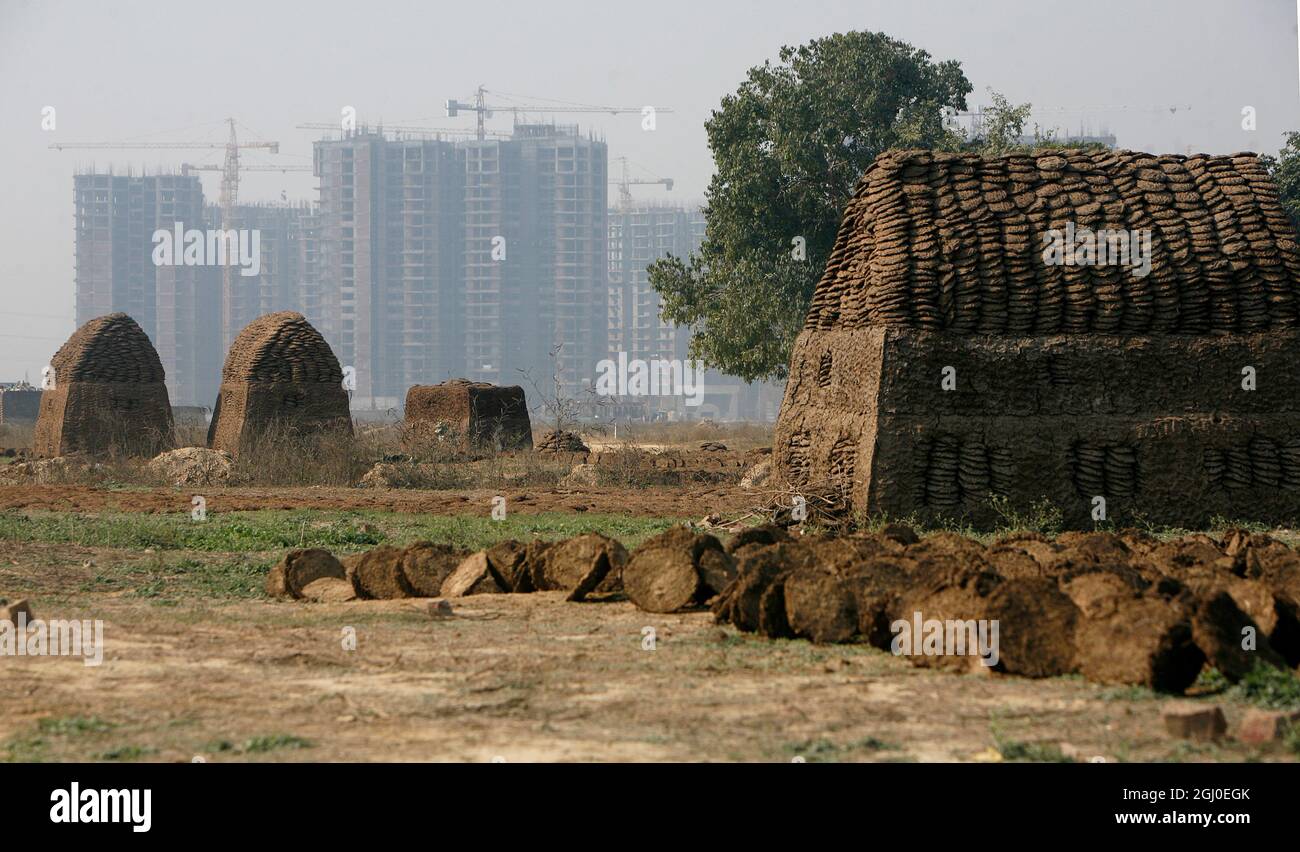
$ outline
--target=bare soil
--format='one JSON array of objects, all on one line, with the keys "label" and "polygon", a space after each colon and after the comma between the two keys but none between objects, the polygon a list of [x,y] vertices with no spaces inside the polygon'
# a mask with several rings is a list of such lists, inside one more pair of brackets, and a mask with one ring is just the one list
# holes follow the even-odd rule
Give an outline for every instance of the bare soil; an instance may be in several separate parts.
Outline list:
[{"label": "bare soil", "polygon": [[493,496],[505,496],[513,514],[533,514],[557,511],[572,511],[647,517],[701,518],[710,513],[735,513],[762,502],[760,494],[727,483],[693,486],[647,486],[639,489],[584,487],[580,490],[534,488],[457,490],[367,489],[344,487],[195,487],[188,489],[136,486],[118,489],[78,485],[0,485],[0,510],[37,510],[91,512],[189,513],[193,494],[203,494],[210,510],[229,511],[318,509],[322,510],[378,510],[402,513],[443,514],[467,513],[489,505]]},{"label": "bare soil", "polygon": [[[106,652],[102,666],[88,668],[77,658],[0,658],[0,759],[34,760],[587,761],[987,761],[1026,753],[1112,761],[1294,759],[1278,745],[1260,749],[1235,743],[1191,744],[1168,738],[1160,719],[1164,700],[1145,690],[1100,687],[1072,677],[1040,680],[924,670],[864,645],[816,646],[801,640],[768,640],[717,626],[709,613],[649,614],[626,602],[569,603],[558,592],[477,596],[451,601],[451,615],[439,615],[429,600],[312,603],[243,599],[150,599],[97,582],[97,578],[148,563],[152,554],[129,550],[9,542],[0,564],[0,592],[30,597],[36,616],[104,620]],[[188,505],[163,492],[100,494],[50,488],[86,506],[157,504],[162,512]],[[300,497],[243,492],[250,507],[303,506]],[[1246,707],[1222,700],[1232,730]],[[194,553],[202,561],[238,555]],[[355,651],[344,648],[349,631],[356,633]],[[332,492],[321,499],[343,502],[348,494]],[[428,495],[392,495],[388,498],[428,500]]]}]

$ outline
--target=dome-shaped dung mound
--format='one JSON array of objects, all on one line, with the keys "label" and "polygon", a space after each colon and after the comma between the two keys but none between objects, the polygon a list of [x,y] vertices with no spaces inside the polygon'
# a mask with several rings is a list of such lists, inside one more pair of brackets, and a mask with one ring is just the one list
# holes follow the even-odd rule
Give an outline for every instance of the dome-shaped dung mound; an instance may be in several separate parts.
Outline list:
[{"label": "dome-shaped dung mound", "polygon": [[164,382],[164,372],[159,356],[143,330],[129,315],[120,312],[92,319],[76,331],[55,354],[51,362],[57,382],[74,381],[128,382]]},{"label": "dome-shaped dung mound", "polygon": [[123,313],[115,313],[88,321],[57,351],[52,360],[54,387],[43,392],[33,440],[34,452],[51,458],[76,452],[95,453],[113,452],[151,457],[174,447],[173,420],[161,360],[146,334],[132,318]]},{"label": "dome-shaped dung mound", "polygon": [[343,374],[336,356],[319,332],[299,313],[287,311],[263,315],[243,329],[232,344],[223,369],[221,388],[215,406],[208,437],[210,448],[237,454],[261,437],[278,431],[305,435],[326,430],[352,430],[347,395],[342,386]]},{"label": "dome-shaped dung mound", "polygon": [[299,312],[283,311],[262,316],[243,329],[232,345],[223,369],[223,383],[233,381],[264,382],[329,382],[341,384],[343,376],[338,360],[320,333]]},{"label": "dome-shaped dung mound", "polygon": [[[1043,151],[999,157],[912,150],[882,153],[862,177],[848,206],[805,324],[808,330],[876,326],[913,327],[967,334],[1048,335],[1066,333],[1219,334],[1244,333],[1296,326],[1300,316],[1300,253],[1294,228],[1279,203],[1276,186],[1257,156],[1154,155],[1124,151]],[[1150,241],[1129,246],[1129,261],[1142,248],[1151,264],[1141,275],[1134,266],[1111,262],[1049,263],[1044,255],[1045,240],[1053,231],[1084,238],[1101,231],[1143,235]],[[1120,251],[1120,242],[1110,242],[1106,254]]]}]

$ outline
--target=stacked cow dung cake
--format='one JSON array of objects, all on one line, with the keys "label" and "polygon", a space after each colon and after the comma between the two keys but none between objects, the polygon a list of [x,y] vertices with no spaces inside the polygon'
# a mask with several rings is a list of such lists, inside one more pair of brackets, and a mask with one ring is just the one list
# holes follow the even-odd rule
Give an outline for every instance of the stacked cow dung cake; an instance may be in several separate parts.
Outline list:
[{"label": "stacked cow dung cake", "polygon": [[1266,168],[1254,154],[1185,156],[1051,149],[990,159],[976,155],[897,150],[881,155],[861,179],[850,202],[794,352],[774,450],[778,473],[795,489],[838,489],[866,512],[993,524],[1002,510],[1052,503],[1073,527],[1104,519],[1196,524],[1217,516],[1275,521],[1300,515],[1300,372],[1294,370],[1300,319],[1300,246]]},{"label": "stacked cow dung cake", "polygon": [[51,361],[53,387],[42,394],[33,440],[34,452],[39,456],[55,457],[78,452],[97,454],[111,452],[150,457],[174,447],[173,421],[161,360],[144,331],[126,313],[114,313],[88,321],[60,348]]},{"label": "stacked cow dung cake", "polygon": [[524,390],[518,386],[501,386],[455,378],[441,384],[412,386],[407,392],[405,410],[408,443],[414,444],[414,449],[436,444],[450,444],[458,449],[496,452],[532,448],[531,426]]},{"label": "stacked cow dung cake", "polygon": [[351,424],[347,394],[342,385],[343,374],[336,356],[316,329],[299,313],[286,311],[264,315],[243,329],[231,346],[222,374],[222,381],[207,440],[211,448],[237,454],[262,433],[278,430],[307,434],[336,430],[351,433]]}]

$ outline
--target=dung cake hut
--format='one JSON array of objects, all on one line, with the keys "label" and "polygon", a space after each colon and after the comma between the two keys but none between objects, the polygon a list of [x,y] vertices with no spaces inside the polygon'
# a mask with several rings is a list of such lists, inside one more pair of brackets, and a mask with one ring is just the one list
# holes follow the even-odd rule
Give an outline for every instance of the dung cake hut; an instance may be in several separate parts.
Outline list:
[{"label": "dung cake hut", "polygon": [[405,411],[408,438],[413,444],[425,446],[442,441],[449,441],[460,449],[483,451],[504,451],[533,448],[531,425],[524,392],[521,386],[500,386],[463,379],[455,379],[435,385],[417,385],[410,388],[406,396]]},{"label": "dung cake hut", "polygon": [[263,315],[243,329],[232,344],[223,369],[220,388],[208,434],[209,447],[236,455],[264,434],[274,431],[305,435],[333,429],[352,433],[347,394],[342,385],[343,375],[338,360],[320,333],[300,313],[285,311]]},{"label": "dung cake hut", "polygon": [[151,457],[174,447],[173,419],[162,364],[156,351],[141,327],[126,313],[114,313],[90,320],[78,329],[56,353],[51,361],[53,386],[42,391],[33,437],[33,451],[37,456],[56,457],[74,453],[100,454],[109,453]]},{"label": "dung cake hut", "polygon": [[794,489],[840,491],[860,511],[900,518],[955,519],[992,527],[1008,507],[1016,512],[1051,503],[1069,526],[1086,527],[1098,521],[1199,525],[1216,516],[1274,523],[1300,515],[1300,370],[1296,370],[1300,267],[1295,228],[1280,206],[1275,185],[1257,156],[1153,155],[1124,151],[1052,151],[994,157],[921,151],[889,151],[873,162],[855,189],[795,347],[774,444],[777,472]]}]

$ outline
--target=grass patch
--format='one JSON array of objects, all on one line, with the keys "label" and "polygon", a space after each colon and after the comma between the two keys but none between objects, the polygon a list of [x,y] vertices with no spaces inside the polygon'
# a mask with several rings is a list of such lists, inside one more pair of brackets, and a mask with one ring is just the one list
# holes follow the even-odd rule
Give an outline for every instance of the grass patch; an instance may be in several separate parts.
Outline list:
[{"label": "grass patch", "polygon": [[1106,689],[1101,692],[1099,698],[1104,701],[1129,701],[1129,702],[1154,700],[1160,697],[1158,693],[1148,687],[1136,685],[1122,686]]},{"label": "grass patch", "polygon": [[1300,723],[1293,723],[1288,728],[1283,738],[1283,746],[1291,753],[1300,758]]},{"label": "grass patch", "polygon": [[315,747],[313,743],[304,738],[288,734],[275,734],[251,737],[238,747],[229,740],[219,740],[211,742],[204,746],[203,751],[210,753],[243,754],[260,754],[282,749],[302,749]]},{"label": "grass patch", "polygon": [[17,763],[43,762],[51,758],[49,752],[52,746],[75,738],[100,736],[112,730],[117,726],[96,716],[86,717],[48,717],[38,720],[32,732],[14,736],[0,744],[0,762]]},{"label": "grass patch", "polygon": [[1262,708],[1278,710],[1291,710],[1300,709],[1300,678],[1290,672],[1257,661],[1255,666],[1232,690],[1233,696]]},{"label": "grass patch", "polygon": [[152,746],[127,745],[92,755],[94,759],[106,761],[138,761],[147,756],[158,754],[158,749]]},{"label": "grass patch", "polygon": [[1005,762],[1062,763],[1074,763],[1072,759],[1064,754],[1057,743],[1032,742],[1012,739],[1004,735],[999,723],[995,721],[989,726],[994,743],[994,748]]},{"label": "grass patch", "polygon": [[434,516],[372,512],[336,512],[309,510],[267,510],[249,512],[209,513],[205,521],[193,521],[187,513],[156,515],[129,513],[84,514],[49,512],[0,512],[0,541],[73,544],[90,547],[218,552],[265,552],[301,547],[321,547],[342,552],[364,550],[379,544],[401,545],[423,539],[470,549],[482,549],[505,539],[562,539],[590,532],[602,532],[631,546],[681,521],[620,515],[549,513],[510,516],[499,522],[485,516]]},{"label": "grass patch", "polygon": [[142,562],[117,563],[101,567],[95,576],[79,586],[82,592],[119,591],[133,597],[145,599],[161,606],[175,606],[179,596],[217,598],[263,598],[265,577],[273,563],[273,559],[254,559],[243,556],[215,556],[204,559],[184,558],[173,561],[161,555]]},{"label": "grass patch", "polygon": [[1202,669],[1193,685],[1187,690],[1188,694],[1194,696],[1204,696],[1220,694],[1226,692],[1232,685],[1216,668],[1208,667]]},{"label": "grass patch", "polygon": [[995,747],[1004,761],[1011,762],[1055,763],[1073,763],[1072,759],[1066,756],[1056,744],[1050,743],[1040,743],[1012,740],[1004,740],[995,736]]},{"label": "grass patch", "polygon": [[49,717],[40,719],[37,725],[38,732],[45,735],[67,737],[88,734],[104,733],[113,729],[115,725],[98,717]]},{"label": "grass patch", "polygon": [[242,753],[263,753],[281,749],[300,749],[313,747],[313,743],[303,738],[293,735],[278,734],[274,735],[253,737],[246,741],[241,749]]}]

